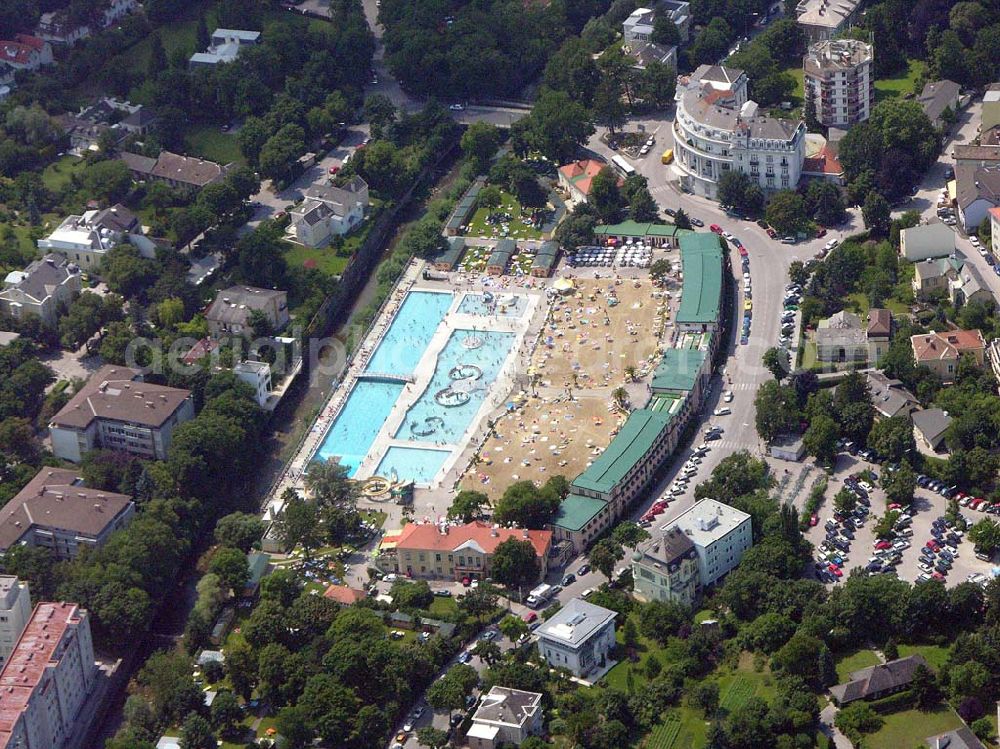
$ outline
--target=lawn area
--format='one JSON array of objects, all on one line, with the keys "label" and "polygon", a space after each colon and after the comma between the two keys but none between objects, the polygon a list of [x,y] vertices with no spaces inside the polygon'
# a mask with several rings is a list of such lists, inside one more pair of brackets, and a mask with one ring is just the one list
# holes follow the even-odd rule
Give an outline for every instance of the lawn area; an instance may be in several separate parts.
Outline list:
[{"label": "lawn area", "polygon": [[807,370],[813,368],[818,365],[817,352],[817,347],[813,339],[808,334],[803,336],[801,361],[799,366],[803,369]]},{"label": "lawn area", "polygon": [[787,68],[784,72],[790,75],[794,79],[796,84],[791,96],[793,103],[802,104],[804,99],[804,71],[801,65],[796,65]]},{"label": "lawn area", "polygon": [[338,256],[337,252],[331,247],[311,248],[296,244],[289,244],[285,256],[286,261],[290,267],[303,267],[308,263],[310,267],[314,267],[329,275],[338,275],[342,273],[350,258]]},{"label": "lawn area", "polygon": [[917,654],[922,655],[933,670],[938,671],[947,662],[949,655],[949,648],[943,646],[933,645],[898,645],[899,657],[905,657]]},{"label": "lawn area", "polygon": [[928,713],[915,710],[908,710],[884,716],[885,724],[877,733],[866,736],[864,742],[866,749],[899,749],[903,747],[915,747],[922,746],[925,738],[961,727],[963,722],[949,706],[943,704]]},{"label": "lawn area", "polygon": [[42,174],[42,181],[46,188],[53,192],[59,192],[70,184],[73,175],[79,173],[85,165],[85,161],[75,156],[67,154],[46,167]]},{"label": "lawn area", "polygon": [[[868,298],[863,292],[856,292],[848,295],[844,306],[849,308],[856,313],[862,316],[864,322],[870,307]],[[898,315],[905,314],[909,314],[909,305],[899,301],[894,298],[888,298],[883,303],[883,307],[890,310],[894,314]]]},{"label": "lawn area", "polygon": [[[668,728],[671,722],[679,724],[679,727],[668,732],[665,730],[658,734],[655,730],[650,736],[645,745],[649,749],[701,749],[707,745],[707,731],[708,725],[700,711],[685,706],[669,710],[667,714],[663,728]],[[674,740],[670,743],[651,743],[655,737],[663,739],[669,738],[669,733],[674,733]]]},{"label": "lawn area", "polygon": [[440,617],[455,613],[458,609],[457,603],[453,597],[443,597],[435,596],[429,608],[429,612],[436,617]]},{"label": "lawn area", "polygon": [[836,663],[836,670],[839,682],[841,683],[846,682],[850,673],[867,667],[876,665],[880,663],[878,658],[873,651],[866,649],[859,649],[848,653],[837,658]]},{"label": "lawn area", "polygon": [[[522,223],[520,218],[522,207],[515,197],[506,191],[501,191],[501,205],[493,209],[482,207],[478,208],[469,222],[467,235],[498,238],[503,236],[499,230],[499,225],[492,225],[487,222],[487,218],[494,213],[506,213],[510,215],[511,219],[508,225],[509,231],[508,237],[516,239],[537,239],[541,238],[541,233],[533,228]],[[493,234],[496,227],[498,229],[497,233]]]},{"label": "lawn area", "polygon": [[217,126],[209,125],[197,125],[188,129],[185,141],[187,152],[192,155],[224,165],[230,163],[245,164],[245,160],[239,148],[236,136],[221,131]]},{"label": "lawn area", "polygon": [[914,84],[917,78],[925,72],[925,62],[918,60],[909,60],[907,74],[898,77],[875,80],[875,95],[876,103],[889,98],[895,98],[913,93]]}]

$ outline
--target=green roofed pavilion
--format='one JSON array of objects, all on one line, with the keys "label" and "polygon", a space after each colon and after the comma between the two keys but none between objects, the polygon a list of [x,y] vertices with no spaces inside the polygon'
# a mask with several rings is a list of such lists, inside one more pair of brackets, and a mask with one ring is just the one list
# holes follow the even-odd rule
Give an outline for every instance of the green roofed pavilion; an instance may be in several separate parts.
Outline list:
[{"label": "green roofed pavilion", "polygon": [[579,476],[572,483],[572,489],[584,490],[606,495],[611,495],[616,487],[643,458],[655,444],[671,421],[671,417],[665,413],[641,409],[632,413],[605,451]]},{"label": "green roofed pavilion", "polygon": [[723,276],[721,247],[717,236],[712,233],[699,232],[680,236],[680,251],[684,276],[680,306],[675,319],[678,324],[716,324],[720,321]]},{"label": "green roofed pavilion", "polygon": [[694,390],[701,369],[709,352],[704,349],[667,349],[655,371],[651,385],[653,391],[690,391]]},{"label": "green roofed pavilion", "polygon": [[551,521],[551,525],[560,527],[573,532],[578,532],[594,519],[607,505],[606,501],[596,498],[583,496],[578,494],[569,494],[562,502],[557,512]]}]

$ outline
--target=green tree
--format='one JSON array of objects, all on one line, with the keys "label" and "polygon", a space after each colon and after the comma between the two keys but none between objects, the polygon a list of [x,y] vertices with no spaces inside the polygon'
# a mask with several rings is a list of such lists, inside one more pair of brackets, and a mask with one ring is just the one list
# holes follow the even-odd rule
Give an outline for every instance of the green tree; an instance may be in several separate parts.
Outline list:
[{"label": "green tree", "polygon": [[773,195],[767,205],[765,216],[768,223],[779,233],[783,235],[795,234],[805,229],[807,225],[806,204],[801,195],[793,190],[781,190]]},{"label": "green tree", "polygon": [[807,213],[820,224],[826,226],[835,226],[841,223],[846,217],[846,211],[841,190],[834,184],[825,180],[811,180],[808,185],[805,196],[805,205]]},{"label": "green tree", "polygon": [[908,418],[903,416],[896,416],[876,422],[872,427],[868,437],[867,446],[880,456],[891,462],[898,462],[903,460],[908,456],[915,455],[916,448],[911,424]]},{"label": "green tree", "polygon": [[922,710],[926,710],[931,708],[939,702],[940,698],[940,691],[938,687],[936,678],[932,672],[925,666],[919,665],[915,671],[911,685],[911,690],[918,707]]},{"label": "green tree", "polygon": [[647,531],[636,523],[631,521],[625,521],[615,526],[612,532],[611,537],[614,542],[621,546],[631,548],[635,548],[641,543],[651,537]]},{"label": "green tree", "polygon": [[674,218],[674,223],[678,228],[691,230],[692,226],[690,219],[682,208],[678,208]]},{"label": "green tree", "polygon": [[968,534],[969,540],[971,540],[977,550],[988,555],[992,555],[1000,546],[1000,524],[990,518],[985,518],[973,525]]},{"label": "green tree", "polygon": [[492,566],[492,577],[498,582],[511,588],[517,588],[532,583],[538,579],[540,568],[535,549],[530,540],[519,540],[512,537],[499,544],[494,551]]},{"label": "green tree", "polygon": [[662,13],[655,16],[651,41],[668,47],[681,45],[681,35],[677,26],[669,16]]},{"label": "green tree", "polygon": [[591,547],[588,558],[591,564],[611,581],[613,577],[615,564],[625,556],[621,546],[610,538],[605,538],[598,541]]},{"label": "green tree", "polygon": [[482,189],[476,198],[476,206],[488,209],[494,209],[500,206],[502,202],[502,192],[498,185],[488,185]]},{"label": "green tree", "polygon": [[762,362],[776,380],[780,382],[788,373],[786,368],[788,359],[784,351],[775,347],[771,347],[765,351],[762,358]]},{"label": "green tree", "polygon": [[648,63],[639,80],[639,94],[644,101],[661,108],[669,106],[674,100],[677,80],[677,70],[671,66],[654,60]]},{"label": "green tree", "polygon": [[894,529],[896,521],[899,517],[900,513],[894,509],[886,512],[876,523],[873,529],[873,532],[877,539],[884,540],[891,538],[894,534]]},{"label": "green tree", "polygon": [[381,138],[386,129],[395,122],[397,114],[396,108],[388,97],[382,94],[370,94],[365,99],[363,109],[363,116],[370,124],[372,138]]},{"label": "green tree", "polygon": [[181,749],[213,749],[217,746],[215,736],[209,723],[206,719],[196,713],[191,713],[185,719],[181,728],[180,745]]},{"label": "green tree", "polygon": [[886,494],[887,502],[908,506],[913,502],[914,494],[916,487],[916,476],[908,462],[903,461],[895,472],[884,471],[881,478],[882,486]]},{"label": "green tree", "polygon": [[236,696],[230,691],[224,690],[218,692],[210,708],[212,725],[224,736],[230,734],[243,716]]},{"label": "green tree", "polygon": [[884,721],[866,702],[858,701],[846,706],[837,713],[835,720],[835,724],[856,746],[862,744],[862,735],[874,733],[883,725]]},{"label": "green tree", "polygon": [[584,144],[594,131],[586,109],[581,103],[573,101],[566,92],[543,90],[526,120],[527,135],[531,145],[548,158],[564,164],[573,157],[577,148]]},{"label": "green tree", "polygon": [[219,519],[214,532],[215,541],[222,545],[248,552],[255,543],[260,540],[265,529],[263,521],[256,514],[234,512]]},{"label": "green tree", "polygon": [[865,199],[862,211],[866,227],[874,237],[888,237],[890,224],[890,206],[883,196],[872,190]]},{"label": "green tree", "polygon": [[813,419],[803,436],[803,443],[806,453],[815,457],[817,461],[825,465],[832,465],[836,456],[839,433],[837,424],[830,416],[820,415]]},{"label": "green tree", "polygon": [[305,486],[307,490],[320,504],[333,506],[353,508],[357,500],[358,492],[356,484],[348,478],[349,468],[335,459],[316,460],[309,464],[305,478]]},{"label": "green tree", "polygon": [[238,549],[227,547],[222,547],[217,550],[209,564],[209,571],[219,576],[220,580],[239,595],[245,587],[249,578],[249,570],[246,554]]},{"label": "green tree", "polygon": [[625,106],[622,100],[622,91],[617,82],[609,78],[605,78],[597,87],[594,94],[593,111],[596,121],[608,128],[608,133],[612,135],[626,122],[626,115]]},{"label": "green tree", "polygon": [[472,490],[461,490],[456,496],[448,510],[447,516],[451,519],[457,519],[464,523],[468,523],[481,517],[483,508],[489,506],[489,497],[484,493]]},{"label": "green tree", "polygon": [[797,430],[801,417],[798,407],[796,394],[793,387],[780,385],[777,381],[771,380],[762,384],[755,397],[755,424],[758,435],[767,442],[771,442],[780,434]]},{"label": "green tree", "polygon": [[857,497],[848,488],[842,488],[835,496],[833,502],[835,510],[842,514],[847,514],[853,512],[857,505]]},{"label": "green tree", "polygon": [[500,632],[508,639],[512,642],[515,642],[523,635],[530,631],[527,624],[520,616],[509,614],[501,619],[497,626]]},{"label": "green tree", "polygon": [[707,719],[718,710],[720,693],[718,683],[710,680],[706,680],[695,685],[690,694],[690,701],[692,706],[702,711]]},{"label": "green tree", "polygon": [[296,494],[287,500],[277,522],[279,532],[286,548],[291,549],[298,545],[302,545],[306,558],[310,557],[312,551],[321,545],[321,530],[319,526],[317,509],[314,504],[305,502]]},{"label": "green tree", "polygon": [[639,610],[639,629],[643,635],[663,645],[689,620],[689,613],[687,609],[675,601],[666,601],[654,600],[642,605]]},{"label": "green tree", "polygon": [[423,746],[429,747],[431,749],[440,749],[448,744],[449,736],[447,731],[429,726],[418,729],[416,733],[418,742]]},{"label": "green tree", "polygon": [[618,183],[619,178],[610,167],[605,167],[592,179],[590,192],[588,196],[588,200],[602,220],[607,223],[611,223],[617,220],[622,207],[622,198]]}]

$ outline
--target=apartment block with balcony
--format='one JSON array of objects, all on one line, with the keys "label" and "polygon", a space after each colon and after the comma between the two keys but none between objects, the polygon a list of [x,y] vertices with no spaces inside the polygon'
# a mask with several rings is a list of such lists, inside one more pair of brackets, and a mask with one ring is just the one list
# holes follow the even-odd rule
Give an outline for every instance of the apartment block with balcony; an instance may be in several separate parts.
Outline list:
[{"label": "apartment block with balcony", "polygon": [[683,187],[698,195],[717,200],[719,181],[727,170],[736,170],[749,175],[767,192],[795,188],[801,176],[805,153],[805,125],[760,115],[756,103],[747,99],[747,76],[742,70],[702,65],[690,76],[679,80],[676,97],[677,113],[674,124],[674,169]]},{"label": "apartment block with balcony", "polygon": [[822,40],[812,44],[803,60],[805,94],[814,101],[817,120],[824,126],[845,128],[868,119],[874,104],[873,48],[871,44],[851,39]]}]

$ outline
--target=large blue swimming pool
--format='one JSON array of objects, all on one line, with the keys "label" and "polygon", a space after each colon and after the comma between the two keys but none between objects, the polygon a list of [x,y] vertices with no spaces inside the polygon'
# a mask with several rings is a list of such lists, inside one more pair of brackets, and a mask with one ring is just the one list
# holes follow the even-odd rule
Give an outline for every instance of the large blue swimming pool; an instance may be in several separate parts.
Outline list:
[{"label": "large blue swimming pool", "polygon": [[427,346],[452,303],[453,294],[445,292],[410,291],[365,368],[367,372],[406,375],[413,372],[423,355]]}]

